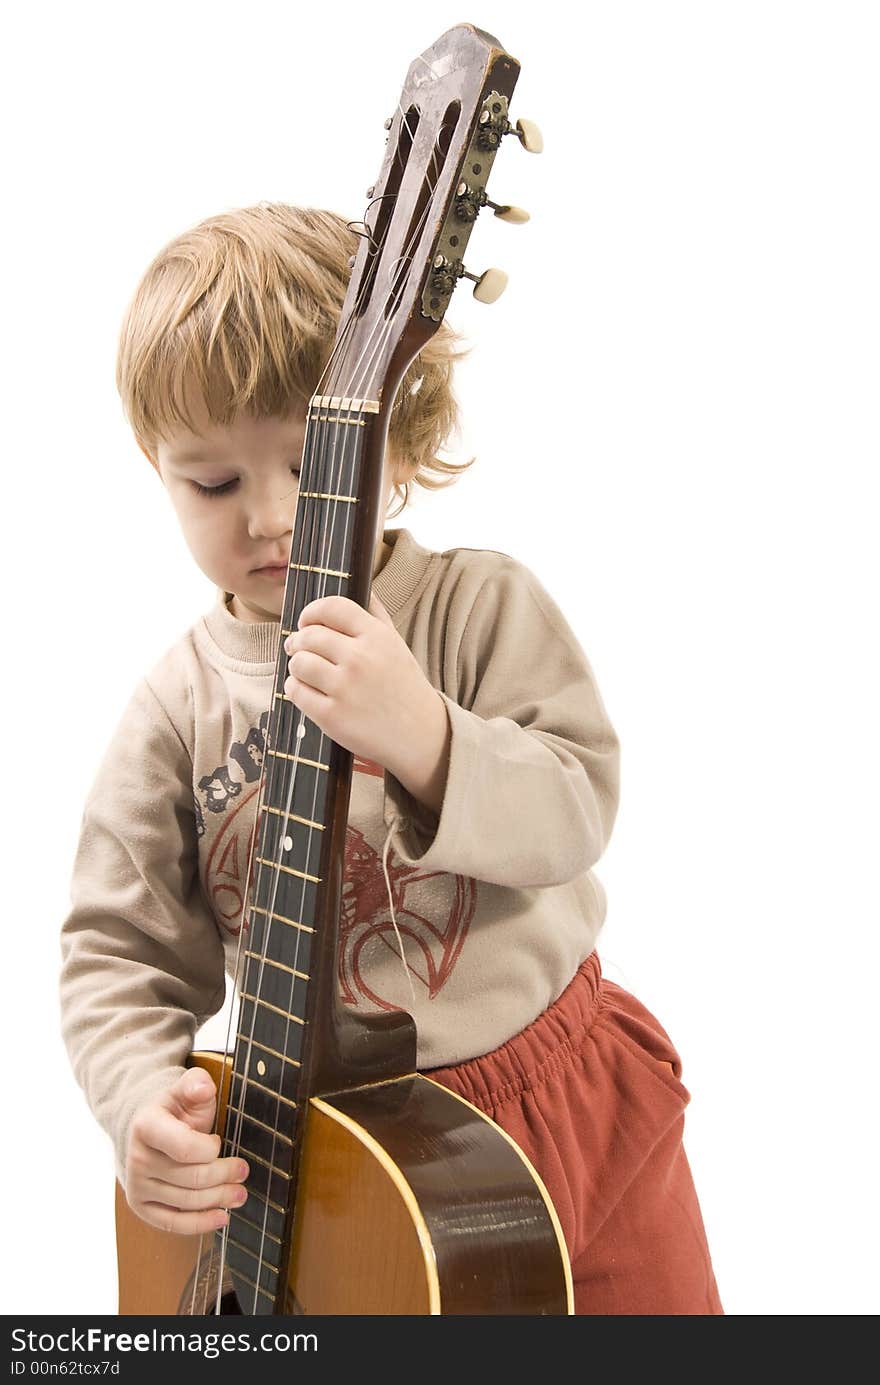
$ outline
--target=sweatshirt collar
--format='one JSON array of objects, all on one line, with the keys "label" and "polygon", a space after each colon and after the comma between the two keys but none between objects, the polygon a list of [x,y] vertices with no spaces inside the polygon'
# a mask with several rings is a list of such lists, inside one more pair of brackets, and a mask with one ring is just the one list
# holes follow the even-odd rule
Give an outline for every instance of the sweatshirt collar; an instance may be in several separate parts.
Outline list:
[{"label": "sweatshirt collar", "polygon": [[[227,604],[230,594],[218,588],[216,603],[203,621],[209,635],[224,654],[235,660],[274,666],[278,655],[279,621],[253,622],[241,621],[230,612]],[[385,563],[373,580],[372,588],[393,619],[420,587],[434,554],[417,543],[407,528],[385,530],[383,536],[391,551]]]}]

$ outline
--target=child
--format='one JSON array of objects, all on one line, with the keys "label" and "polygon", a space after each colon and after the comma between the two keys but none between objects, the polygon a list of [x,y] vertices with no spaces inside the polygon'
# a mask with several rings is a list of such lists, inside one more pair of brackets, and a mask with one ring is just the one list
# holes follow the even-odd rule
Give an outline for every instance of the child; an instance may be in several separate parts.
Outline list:
[{"label": "child", "polygon": [[[385,530],[376,550],[369,610],[339,594],[311,601],[287,644],[290,674],[284,691],[310,720],[354,755],[339,962],[341,994],[362,1012],[404,1007],[418,1023],[418,1067],[485,1111],[516,1140],[544,1180],[558,1212],[572,1261],[577,1314],[721,1314],[722,1310],[682,1139],[686,1092],[679,1056],[662,1027],[631,994],[602,978],[596,943],[607,905],[593,868],[607,843],[618,805],[619,746],[586,658],[557,605],[525,565],[500,552],[469,549],[427,550],[405,528]],[[136,439],[164,483],[196,563],[218,588],[216,603],[141,680],[116,730],[87,800],[63,936],[62,1005],[64,1040],[92,1111],[114,1141],[119,1176],[133,1210],[153,1226],[191,1235],[215,1230],[247,1198],[245,1161],[219,1157],[213,1082],[203,1070],[184,1068],[198,1026],[222,1007],[239,939],[307,412],[332,346],[356,238],[339,216],[262,203],[210,219],[168,244],[147,269],[122,326],[116,381]],[[444,323],[404,378],[393,409],[385,469],[385,499],[451,483],[458,468],[435,457],[454,425],[454,335]]]}]

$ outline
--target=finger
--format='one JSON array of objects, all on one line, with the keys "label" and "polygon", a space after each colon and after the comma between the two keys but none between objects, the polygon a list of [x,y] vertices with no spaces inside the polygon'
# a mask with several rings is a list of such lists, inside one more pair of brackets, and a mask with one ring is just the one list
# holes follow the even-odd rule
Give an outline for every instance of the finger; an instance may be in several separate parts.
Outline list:
[{"label": "finger", "polygon": [[167,1092],[165,1102],[172,1114],[193,1128],[207,1133],[212,1129],[216,1107],[216,1087],[210,1075],[205,1071],[197,1067],[185,1071]]},{"label": "finger", "polygon": [[225,1227],[229,1220],[228,1214],[222,1209],[212,1209],[200,1212],[183,1211],[155,1202],[137,1203],[133,1209],[141,1219],[160,1230],[182,1235],[202,1235]]},{"label": "finger", "polygon": [[178,1210],[191,1211],[201,1211],[213,1208],[228,1209],[241,1207],[247,1199],[247,1190],[238,1183],[221,1183],[205,1188],[184,1188],[162,1180],[150,1179],[145,1181],[142,1194],[145,1200]]},{"label": "finger", "polygon": [[290,655],[302,651],[314,653],[334,664],[340,664],[351,647],[351,637],[343,634],[327,626],[315,624],[287,636],[284,642],[285,651]]},{"label": "finger", "polygon": [[304,682],[289,675],[283,686],[283,694],[305,715],[313,720],[324,730],[327,709],[331,706],[331,699],[324,693],[314,689]]},{"label": "finger", "polygon": [[298,629],[308,624],[322,624],[350,636],[356,636],[368,628],[369,615],[360,604],[340,595],[331,595],[314,600],[303,608],[298,620]]},{"label": "finger", "polygon": [[311,688],[328,696],[332,696],[338,689],[340,675],[339,666],[326,660],[321,656],[306,650],[297,650],[289,661],[290,675],[301,683],[305,683]]},{"label": "finger", "polygon": [[149,1148],[163,1154],[178,1163],[195,1164],[209,1163],[218,1157],[221,1146],[220,1134],[202,1132],[193,1129],[162,1106],[156,1105],[138,1117],[132,1127],[132,1134]]},{"label": "finger", "polygon": [[234,1157],[213,1160],[203,1164],[182,1164],[156,1153],[148,1176],[180,1188],[202,1190],[215,1186],[227,1184],[239,1184],[247,1178],[250,1172],[249,1167],[244,1160]]}]

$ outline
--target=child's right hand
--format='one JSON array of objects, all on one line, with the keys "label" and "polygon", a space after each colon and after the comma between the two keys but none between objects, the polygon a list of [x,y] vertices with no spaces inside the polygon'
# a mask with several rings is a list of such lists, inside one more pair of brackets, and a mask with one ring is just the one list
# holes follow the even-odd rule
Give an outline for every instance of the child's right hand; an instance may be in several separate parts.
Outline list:
[{"label": "child's right hand", "polygon": [[218,1158],[222,1141],[213,1131],[216,1106],[216,1087],[210,1075],[199,1067],[188,1069],[169,1089],[137,1110],[131,1124],[126,1163],[126,1194],[130,1207],[141,1219],[160,1230],[195,1236],[222,1228],[229,1220],[225,1208],[242,1206],[248,1195],[241,1185],[250,1170],[241,1158]]}]

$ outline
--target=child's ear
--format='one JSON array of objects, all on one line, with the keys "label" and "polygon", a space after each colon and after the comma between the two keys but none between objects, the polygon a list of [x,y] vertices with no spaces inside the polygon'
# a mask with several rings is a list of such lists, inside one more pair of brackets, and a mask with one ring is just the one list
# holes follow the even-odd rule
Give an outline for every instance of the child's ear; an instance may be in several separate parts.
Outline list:
[{"label": "child's ear", "polygon": [[402,484],[410,480],[418,468],[415,464],[407,460],[395,450],[388,448],[390,477],[393,483]]},{"label": "child's ear", "polygon": [[138,445],[143,454],[158,473],[159,471],[158,465],[156,459],[154,459],[143,445],[143,444],[138,441]]}]

